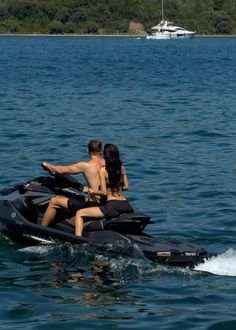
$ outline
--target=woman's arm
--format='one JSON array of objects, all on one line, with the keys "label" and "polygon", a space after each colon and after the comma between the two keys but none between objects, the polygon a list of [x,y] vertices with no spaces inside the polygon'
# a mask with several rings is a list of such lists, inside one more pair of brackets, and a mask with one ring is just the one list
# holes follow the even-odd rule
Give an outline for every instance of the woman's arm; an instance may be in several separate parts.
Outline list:
[{"label": "woman's arm", "polygon": [[100,180],[100,189],[102,194],[106,196],[107,196],[107,172],[105,168],[106,167],[102,167],[99,172]]},{"label": "woman's arm", "polygon": [[123,190],[127,190],[129,186],[128,184],[128,180],[124,166],[122,166],[122,171],[123,179],[124,183]]}]

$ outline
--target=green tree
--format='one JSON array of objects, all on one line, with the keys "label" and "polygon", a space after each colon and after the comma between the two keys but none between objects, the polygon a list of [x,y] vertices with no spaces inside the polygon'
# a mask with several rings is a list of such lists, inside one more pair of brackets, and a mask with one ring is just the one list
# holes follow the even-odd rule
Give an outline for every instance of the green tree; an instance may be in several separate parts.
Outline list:
[{"label": "green tree", "polygon": [[213,0],[213,9],[217,11],[217,10],[221,10],[223,5],[225,1],[223,0]]},{"label": "green tree", "polygon": [[20,33],[21,31],[21,27],[19,23],[15,20],[14,19],[10,19],[6,21],[4,25],[5,25],[6,29],[9,33]]},{"label": "green tree", "polygon": [[83,11],[85,10],[77,10],[76,12],[72,14],[71,19],[72,21],[76,23],[85,22],[87,20],[87,16],[85,12]]},{"label": "green tree", "polygon": [[75,24],[74,24],[71,22],[67,22],[64,26],[64,33],[71,34],[76,32],[76,28]]},{"label": "green tree", "polygon": [[49,31],[47,31],[51,34],[62,34],[64,32],[64,28],[63,24],[59,21],[54,21],[56,20],[52,21],[49,25]]},{"label": "green tree", "polygon": [[[55,33],[79,33],[128,33],[130,22],[142,24],[147,31],[152,26],[157,24],[161,18],[161,0],[0,0],[0,23],[1,31],[5,31],[11,33],[30,32]],[[164,17],[191,30],[195,30],[199,33],[211,34],[215,33],[222,34],[236,32],[236,0],[165,0],[164,5]]]},{"label": "green tree", "polygon": [[0,3],[0,17],[1,19],[5,19],[9,17],[8,10],[8,8],[6,4],[2,3]]},{"label": "green tree", "polygon": [[232,30],[232,21],[231,17],[224,12],[218,11],[220,12],[214,11],[211,18],[215,31],[216,34],[229,34]]},{"label": "green tree", "polygon": [[89,21],[84,28],[83,31],[86,34],[94,34],[98,32],[98,27],[97,23],[93,21]]}]

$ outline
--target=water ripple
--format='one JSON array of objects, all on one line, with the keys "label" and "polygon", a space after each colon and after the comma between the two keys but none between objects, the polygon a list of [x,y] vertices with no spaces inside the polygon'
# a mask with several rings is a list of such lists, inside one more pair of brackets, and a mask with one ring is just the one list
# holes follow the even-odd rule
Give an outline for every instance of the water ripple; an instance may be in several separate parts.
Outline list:
[{"label": "water ripple", "polygon": [[235,284],[233,272],[235,265],[235,253],[236,139],[235,121],[236,87],[235,38],[197,38],[191,41],[149,42],[145,39],[125,38],[105,38],[53,37],[0,37],[0,91],[1,103],[0,122],[1,188],[12,185],[42,174],[41,161],[46,160],[56,163],[70,163],[87,158],[87,142],[92,138],[100,138],[104,143],[111,142],[119,144],[122,158],[128,172],[130,188],[126,193],[135,209],[149,213],[155,223],[146,229],[150,234],[187,240],[204,247],[209,251],[210,259],[203,265],[208,269],[191,271],[158,266],[141,259],[135,260],[108,260],[103,257],[79,251],[77,255],[68,247],[46,250],[41,247],[36,251],[19,251],[9,242],[1,238],[0,280],[1,284],[1,328],[58,329],[65,325],[74,328],[95,329],[156,327],[157,321],[163,329],[217,329],[235,326]]}]

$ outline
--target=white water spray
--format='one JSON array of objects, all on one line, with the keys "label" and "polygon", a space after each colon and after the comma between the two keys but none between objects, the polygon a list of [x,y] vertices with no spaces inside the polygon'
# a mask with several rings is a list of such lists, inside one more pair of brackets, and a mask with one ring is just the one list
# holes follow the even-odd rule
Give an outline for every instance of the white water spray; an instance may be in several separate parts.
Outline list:
[{"label": "white water spray", "polygon": [[34,254],[43,255],[47,255],[56,248],[54,247],[56,246],[48,245],[38,245],[36,246],[32,246],[21,248],[17,251],[24,253]]},{"label": "white water spray", "polygon": [[224,253],[210,258],[203,263],[195,267],[195,270],[201,271],[205,271],[214,274],[219,275],[232,276],[236,276],[236,250],[235,250],[231,248]]}]

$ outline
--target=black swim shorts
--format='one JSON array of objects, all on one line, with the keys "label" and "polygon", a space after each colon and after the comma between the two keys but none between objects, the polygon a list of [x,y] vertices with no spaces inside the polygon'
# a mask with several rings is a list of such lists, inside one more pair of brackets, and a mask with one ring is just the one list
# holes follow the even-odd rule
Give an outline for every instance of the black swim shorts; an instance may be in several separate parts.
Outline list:
[{"label": "black swim shorts", "polygon": [[99,208],[106,218],[116,217],[124,213],[133,213],[134,211],[132,207],[127,200],[108,200],[105,205],[99,207]]},{"label": "black swim shorts", "polygon": [[84,208],[96,206],[101,205],[95,202],[87,201],[86,200],[83,196],[79,196],[78,199],[72,197],[68,199],[68,203],[67,204],[69,211],[70,211],[75,214],[77,211],[78,210]]}]

